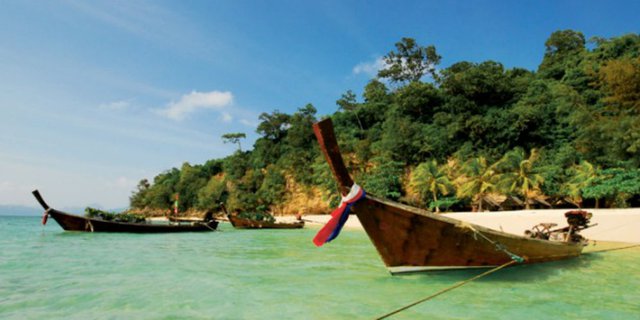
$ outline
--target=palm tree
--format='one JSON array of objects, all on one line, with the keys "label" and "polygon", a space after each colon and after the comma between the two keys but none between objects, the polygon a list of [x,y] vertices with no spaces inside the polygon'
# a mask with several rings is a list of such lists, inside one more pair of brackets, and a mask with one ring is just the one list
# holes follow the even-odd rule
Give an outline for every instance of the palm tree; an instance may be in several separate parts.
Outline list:
[{"label": "palm tree", "polygon": [[530,210],[530,200],[537,196],[541,195],[540,187],[544,180],[543,176],[537,173],[534,168],[535,164],[539,158],[539,153],[537,149],[532,149],[528,158],[526,156],[524,150],[520,148],[516,148],[503,156],[495,165],[496,168],[499,172],[497,179],[498,181],[498,188],[506,193],[513,193],[521,195],[524,200],[526,209]]},{"label": "palm tree", "polygon": [[420,164],[416,169],[411,179],[410,185],[418,191],[423,202],[430,194],[434,203],[436,212],[440,212],[438,201],[438,194],[446,195],[453,190],[453,186],[448,176],[444,167],[439,167],[436,160],[431,160]]},{"label": "palm tree", "polygon": [[469,160],[462,165],[461,170],[462,175],[456,180],[459,186],[457,190],[457,198],[471,198],[473,203],[478,206],[478,211],[483,211],[483,204],[491,192],[495,191],[495,181],[496,173],[493,166],[488,165],[486,158],[482,157],[478,157]]},{"label": "palm tree", "polygon": [[567,196],[581,208],[583,199],[582,194],[582,190],[592,184],[597,175],[597,169],[592,164],[585,160],[584,160],[577,164],[572,166],[569,170],[570,177],[567,182],[562,185],[562,189]]}]

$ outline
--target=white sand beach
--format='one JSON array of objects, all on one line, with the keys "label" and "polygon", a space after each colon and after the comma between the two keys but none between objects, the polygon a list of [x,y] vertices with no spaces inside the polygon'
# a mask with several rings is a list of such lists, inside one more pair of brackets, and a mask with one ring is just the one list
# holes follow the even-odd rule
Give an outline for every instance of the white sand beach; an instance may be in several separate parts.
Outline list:
[{"label": "white sand beach", "polygon": [[[494,229],[519,235],[523,235],[524,231],[540,223],[556,223],[560,226],[567,226],[564,214],[569,209],[551,209],[549,210],[531,210],[484,212],[467,212],[445,213],[446,216]],[[640,243],[640,208],[633,208],[629,209],[583,209],[594,214],[590,222],[599,224],[582,232],[586,238],[599,241],[610,241],[634,243]],[[320,226],[324,224],[330,219],[330,215],[303,215],[308,226]],[[345,228],[363,228],[356,216],[352,215],[346,223]],[[281,217],[288,220],[288,217]]]}]

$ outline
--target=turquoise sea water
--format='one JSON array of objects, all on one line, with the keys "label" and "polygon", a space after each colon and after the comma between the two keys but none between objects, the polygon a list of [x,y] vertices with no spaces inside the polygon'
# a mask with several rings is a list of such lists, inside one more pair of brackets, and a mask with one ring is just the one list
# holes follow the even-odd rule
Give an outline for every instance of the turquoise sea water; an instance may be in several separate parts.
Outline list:
[{"label": "turquoise sea water", "polygon": [[[38,217],[0,217],[0,319],[332,319],[372,319],[478,274],[482,271],[453,271],[397,276],[389,276],[363,230],[344,230],[338,239],[322,248],[313,247],[311,240],[317,229],[287,230],[233,230],[229,224],[221,224],[220,232],[158,235],[112,234],[65,232],[52,220],[43,228]],[[495,273],[396,315],[394,319],[640,319],[640,250],[635,248],[588,255],[568,261],[510,268]]]}]

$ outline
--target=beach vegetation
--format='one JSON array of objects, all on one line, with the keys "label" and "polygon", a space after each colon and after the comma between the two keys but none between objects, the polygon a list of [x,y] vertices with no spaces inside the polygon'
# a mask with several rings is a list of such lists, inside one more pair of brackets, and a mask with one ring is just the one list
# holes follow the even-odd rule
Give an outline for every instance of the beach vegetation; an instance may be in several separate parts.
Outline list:
[{"label": "beach vegetation", "polygon": [[[360,90],[347,89],[336,98],[335,112],[331,116],[346,166],[354,178],[369,194],[418,205],[435,210],[492,210],[556,206],[573,207],[591,206],[623,207],[639,204],[640,193],[640,34],[634,33],[611,38],[587,37],[577,30],[560,30],[550,34],[537,70],[506,66],[498,61],[457,61],[444,68],[434,45],[425,45],[412,38],[403,37],[383,59],[384,64],[377,77],[371,80]],[[321,117],[313,104],[305,104],[290,114],[277,110],[261,113],[256,130],[258,137],[250,150],[241,150],[240,141],[245,133],[230,133],[223,136],[224,142],[238,143],[238,150],[223,159],[213,159],[201,165],[187,163],[158,174],[152,181],[142,180],[130,197],[132,208],[170,209],[176,193],[180,195],[180,209],[218,210],[221,201],[232,211],[290,213],[328,211],[340,201],[338,188],[315,140],[311,125]]]},{"label": "beach vegetation", "polygon": [[449,207],[455,203],[451,203],[451,197],[445,201],[438,197],[448,195],[453,192],[454,188],[453,184],[448,175],[444,166],[439,166],[436,160],[431,160],[422,163],[413,171],[413,175],[410,182],[411,186],[417,190],[420,196],[420,201],[429,203],[429,207],[433,209],[437,212],[440,212],[440,206],[443,205]]},{"label": "beach vegetation", "polygon": [[111,212],[98,209],[90,207],[85,207],[85,216],[89,218],[110,221],[126,223],[141,223],[145,222],[145,216],[137,214],[127,213],[123,213]]}]

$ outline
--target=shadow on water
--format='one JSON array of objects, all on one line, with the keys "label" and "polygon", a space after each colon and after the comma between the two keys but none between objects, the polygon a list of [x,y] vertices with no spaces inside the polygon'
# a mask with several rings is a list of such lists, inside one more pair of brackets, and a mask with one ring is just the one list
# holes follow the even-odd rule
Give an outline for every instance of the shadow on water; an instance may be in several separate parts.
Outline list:
[{"label": "shadow on water", "polygon": [[[584,268],[588,268],[592,262],[603,259],[600,255],[584,255],[576,258],[560,261],[542,263],[526,265],[518,265],[506,268],[476,280],[480,282],[536,282],[549,279],[556,276],[561,272],[574,271],[578,272]],[[463,281],[472,278],[492,269],[489,268],[485,269],[473,269],[459,270],[437,271],[399,275],[394,277],[416,277],[416,280],[421,281],[429,282],[435,279],[444,282],[454,282]]]}]

